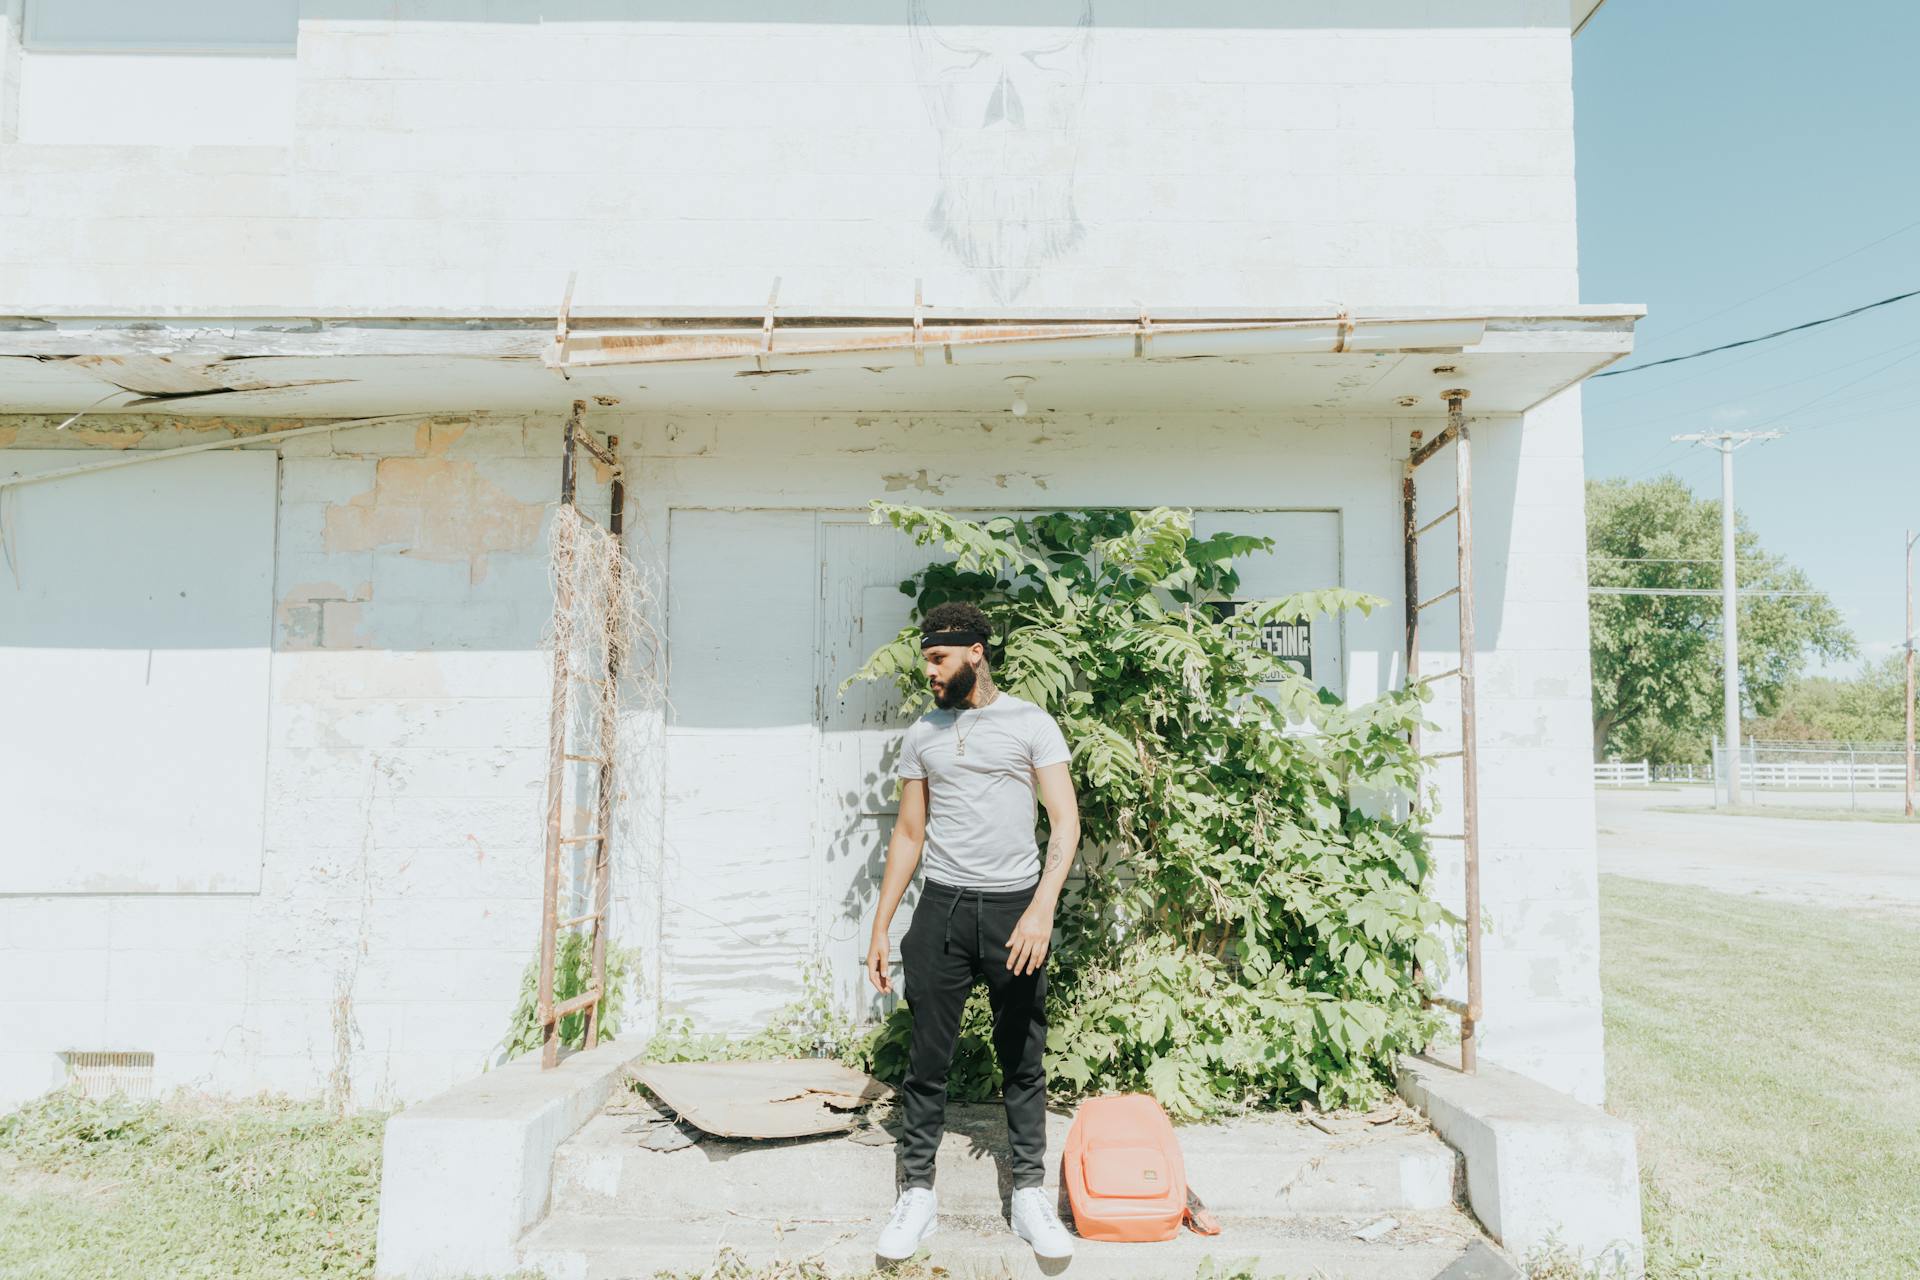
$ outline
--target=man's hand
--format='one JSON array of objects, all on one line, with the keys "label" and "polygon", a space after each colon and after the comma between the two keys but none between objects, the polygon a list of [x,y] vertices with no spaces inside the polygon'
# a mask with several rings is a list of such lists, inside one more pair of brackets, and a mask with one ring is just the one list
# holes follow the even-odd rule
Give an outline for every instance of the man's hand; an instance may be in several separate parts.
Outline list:
[{"label": "man's hand", "polygon": [[888,938],[884,935],[877,935],[872,938],[866,958],[866,968],[869,981],[880,994],[890,994],[892,990],[890,974],[890,948]]},{"label": "man's hand", "polygon": [[1007,941],[1009,952],[1007,967],[1017,975],[1023,975],[1037,971],[1043,964],[1049,949],[1053,924],[1052,908],[1036,903],[1029,906],[1018,922],[1013,934]]}]

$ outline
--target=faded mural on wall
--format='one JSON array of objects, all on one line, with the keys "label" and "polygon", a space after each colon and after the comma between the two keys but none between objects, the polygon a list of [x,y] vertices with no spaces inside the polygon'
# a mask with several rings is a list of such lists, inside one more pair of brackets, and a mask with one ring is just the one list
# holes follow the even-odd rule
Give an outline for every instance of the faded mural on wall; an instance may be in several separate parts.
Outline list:
[{"label": "faded mural on wall", "polygon": [[991,27],[968,24],[969,6],[964,0],[913,0],[909,22],[915,76],[939,137],[941,187],[925,225],[960,262],[981,274],[996,302],[1010,302],[1026,292],[1040,269],[1075,247],[1085,235],[1073,201],[1081,119],[1094,44],[1093,0],[1037,0],[1025,9],[1032,22]]}]

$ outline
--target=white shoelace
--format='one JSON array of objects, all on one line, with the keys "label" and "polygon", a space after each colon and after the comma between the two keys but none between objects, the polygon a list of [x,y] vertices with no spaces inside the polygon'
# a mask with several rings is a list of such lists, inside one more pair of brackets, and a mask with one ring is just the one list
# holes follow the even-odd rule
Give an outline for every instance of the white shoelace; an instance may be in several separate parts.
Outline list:
[{"label": "white shoelace", "polygon": [[908,1192],[900,1197],[897,1203],[891,1219],[891,1225],[900,1225],[906,1220],[919,1198]]},{"label": "white shoelace", "polygon": [[1062,1225],[1055,1209],[1046,1199],[1044,1195],[1029,1195],[1024,1198],[1032,1207],[1031,1211],[1039,1213],[1047,1224],[1058,1227]]}]

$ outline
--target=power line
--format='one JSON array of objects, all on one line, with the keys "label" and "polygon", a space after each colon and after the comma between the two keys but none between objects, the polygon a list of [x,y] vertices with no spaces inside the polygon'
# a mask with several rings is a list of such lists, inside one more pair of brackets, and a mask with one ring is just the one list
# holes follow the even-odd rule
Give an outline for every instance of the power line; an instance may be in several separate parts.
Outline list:
[{"label": "power line", "polygon": [[1625,375],[1698,358],[1767,341],[1839,321],[1882,307],[1920,296],[1920,288],[1895,295],[1836,314],[1750,338],[1724,344],[1687,354],[1644,363],[1621,369],[1608,370],[1592,375],[1592,379]]},{"label": "power line", "polygon": [[[1642,428],[1662,426],[1683,418],[1694,419],[1707,409],[1736,404],[1836,373],[1920,346],[1920,338],[1896,343],[1889,347],[1826,367],[1790,380],[1744,391],[1730,401],[1724,394],[1712,397],[1708,404],[1696,405],[1652,419],[1632,422],[1633,426]],[[1681,383],[1712,375],[1715,371],[1710,370],[1686,379],[1678,379],[1626,398],[1643,398],[1647,395],[1662,393]],[[1757,352],[1746,359],[1757,359],[1770,353]]]},{"label": "power line", "polygon": [[1614,394],[1610,403],[1619,404],[1661,395],[1681,386],[1714,377],[1724,377],[1729,370],[1750,362],[1776,356],[1780,350],[1811,339],[1815,334],[1810,332],[1788,337],[1770,351],[1757,350],[1744,355],[1730,358],[1718,366],[1676,376],[1667,381],[1642,384],[1645,389]]},{"label": "power line", "polygon": [[1797,413],[1810,409],[1822,401],[1865,382],[1871,378],[1876,378],[1891,368],[1899,367],[1919,355],[1920,351],[1908,351],[1907,355],[1886,363],[1879,368],[1860,374],[1859,378],[1850,378],[1838,386],[1819,393],[1807,401],[1802,401],[1784,413],[1779,413],[1766,419],[1761,426],[1769,426],[1775,422],[1784,422]]},{"label": "power line", "polygon": [[[1750,392],[1739,399],[1746,400],[1820,377],[1898,352],[1907,352],[1859,376],[1848,380],[1763,421],[1764,426],[1782,422],[1849,389],[1869,381],[1920,355],[1920,339],[1902,343],[1799,379]],[[1652,464],[1624,476],[1628,481],[1637,481],[1653,473],[1675,465],[1674,448],[1677,443],[1682,448],[1693,441],[1672,440],[1656,454]],[[1841,399],[1838,404],[1856,403],[1864,396],[1868,398],[1899,390],[1897,386],[1876,389]],[[1653,425],[1672,421],[1683,414],[1653,419]]]},{"label": "power line", "polygon": [[1658,340],[1665,341],[1806,279],[1828,268],[1865,252],[1920,226],[1919,219],[1852,250],[1840,255],[1791,278],[1712,313],[1672,330],[1657,334]]}]

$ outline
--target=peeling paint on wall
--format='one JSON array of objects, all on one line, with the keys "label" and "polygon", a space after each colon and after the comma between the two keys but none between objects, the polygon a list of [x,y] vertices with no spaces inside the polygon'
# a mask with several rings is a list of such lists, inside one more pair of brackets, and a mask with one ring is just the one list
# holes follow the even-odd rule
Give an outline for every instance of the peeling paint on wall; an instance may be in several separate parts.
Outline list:
[{"label": "peeling paint on wall", "polygon": [[437,422],[429,419],[419,424],[415,432],[415,452],[426,456],[445,457],[452,446],[466,434],[468,424],[455,422]]},{"label": "peeling paint on wall", "polygon": [[77,425],[67,429],[64,435],[74,441],[87,446],[124,450],[137,446],[148,434],[146,430],[121,426],[87,426]]},{"label": "peeling paint on wall", "polygon": [[1048,476],[1028,473],[997,473],[992,478],[996,488],[1007,489],[1011,484],[1023,483],[1042,490],[1050,488]]},{"label": "peeling paint on wall", "polygon": [[344,503],[329,504],[325,514],[324,547],[330,553],[400,549],[410,556],[439,561],[468,561],[472,583],[486,577],[486,556],[491,553],[528,550],[534,546],[545,519],[545,504],[520,501],[480,474],[476,462],[442,456],[456,436],[433,440],[427,457],[383,457],[378,460],[374,487]]},{"label": "peeling paint on wall", "polygon": [[[280,648],[288,650],[360,647],[364,640],[359,631],[360,618],[358,606],[371,599],[372,583],[363,581],[349,590],[334,582],[301,583],[288,589],[277,604],[276,615],[280,628]],[[356,606],[351,612],[333,609],[342,605]]]},{"label": "peeling paint on wall", "polygon": [[925,467],[914,473],[898,473],[881,476],[886,492],[897,492],[910,489],[933,494],[943,494],[948,486],[959,477],[945,473],[930,477],[929,472]]},{"label": "peeling paint on wall", "polygon": [[89,413],[63,430],[59,424],[71,420],[69,413],[0,415],[0,448],[12,446],[53,449],[162,449],[204,442],[212,437],[242,438],[304,425],[304,420],[280,417],[244,418],[169,416],[117,412]]}]

